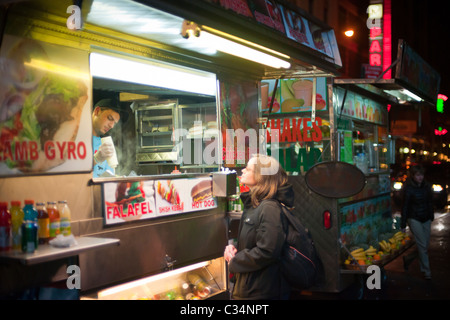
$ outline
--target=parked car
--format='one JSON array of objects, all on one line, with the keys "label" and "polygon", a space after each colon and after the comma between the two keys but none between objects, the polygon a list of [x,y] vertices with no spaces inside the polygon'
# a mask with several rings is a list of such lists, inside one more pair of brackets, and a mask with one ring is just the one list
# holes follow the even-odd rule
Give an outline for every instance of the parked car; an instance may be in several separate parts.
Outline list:
[{"label": "parked car", "polygon": [[[429,182],[432,186],[433,196],[433,202],[435,209],[443,209],[447,206],[450,189],[450,162],[435,162],[428,164],[423,164],[425,171],[425,180]],[[393,203],[395,209],[400,210],[403,199],[403,188],[408,176],[406,168],[401,167],[399,168],[394,168],[391,174],[391,187]]]}]

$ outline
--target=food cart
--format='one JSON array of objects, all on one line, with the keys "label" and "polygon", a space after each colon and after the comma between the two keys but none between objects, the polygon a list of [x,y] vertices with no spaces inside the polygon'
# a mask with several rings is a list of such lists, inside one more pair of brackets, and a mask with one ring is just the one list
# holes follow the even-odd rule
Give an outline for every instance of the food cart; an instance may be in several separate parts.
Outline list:
[{"label": "food cart", "polygon": [[[272,101],[272,111],[262,110],[267,119],[268,137],[274,129],[280,137],[276,140],[280,150],[279,158],[282,165],[289,174],[296,193],[295,206],[302,221],[311,232],[324,266],[324,282],[310,290],[316,292],[340,292],[366,274],[368,266],[375,264],[381,268],[414,243],[411,236],[400,231],[399,216],[393,214],[391,207],[390,167],[395,161],[395,140],[390,131],[388,110],[402,104],[414,108],[426,108],[434,105],[439,87],[439,75],[416,54],[404,41],[400,39],[397,59],[391,67],[396,67],[395,79],[348,79],[326,78],[306,79],[282,79],[280,83],[275,80],[266,81]],[[317,81],[315,113],[305,102],[304,98],[296,96],[296,89],[304,87],[306,82]],[[430,79],[426,86],[417,80],[421,78]],[[408,70],[410,65],[423,66]]]},{"label": "food cart", "polygon": [[[335,75],[341,63],[333,30],[296,8],[271,1],[165,1],[96,0],[79,2],[39,0],[16,2],[1,6],[1,67],[5,72],[1,84],[1,133],[0,193],[3,201],[30,199],[46,201],[66,199],[72,211],[72,231],[79,243],[71,249],[60,248],[56,253],[49,245],[40,245],[34,254],[0,252],[1,281],[0,296],[16,297],[29,288],[41,288],[50,283],[67,279],[69,266],[76,265],[81,271],[78,298],[93,299],[180,299],[229,298],[229,293],[223,251],[232,233],[228,204],[229,196],[236,193],[236,176],[232,171],[243,167],[248,157],[247,147],[242,158],[238,153],[240,144],[227,144],[227,130],[260,129],[263,122],[259,112],[260,99],[268,100],[267,91],[261,87],[261,80],[284,77],[326,77]],[[91,112],[96,101],[111,97],[119,100],[126,117],[110,131],[120,164],[109,176],[93,177]],[[243,52],[250,49],[250,57],[237,56]],[[95,244],[85,246],[85,241],[92,238]],[[271,61],[253,60],[261,56]],[[236,44],[237,51],[229,52]]]}]

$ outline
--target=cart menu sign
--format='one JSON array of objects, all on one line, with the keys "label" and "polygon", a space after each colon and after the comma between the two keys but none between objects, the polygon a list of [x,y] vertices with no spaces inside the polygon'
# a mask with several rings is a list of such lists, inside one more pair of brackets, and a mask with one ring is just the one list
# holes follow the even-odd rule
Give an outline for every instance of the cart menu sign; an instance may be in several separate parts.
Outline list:
[{"label": "cart menu sign", "polygon": [[88,53],[81,50],[48,44],[34,40],[5,35],[3,39],[0,56],[0,176],[92,171],[92,133],[90,110],[92,89],[88,65]]},{"label": "cart menu sign", "polygon": [[132,221],[149,219],[190,212],[212,209],[217,207],[217,201],[212,195],[212,182],[211,178],[188,178],[184,179],[168,179],[144,181],[114,182],[103,183],[103,202],[105,223],[108,225]]},{"label": "cart menu sign", "polygon": [[415,89],[428,100],[433,102],[435,105],[439,90],[441,78],[440,74],[432,67],[405,42],[404,40],[400,39],[398,45],[398,53],[397,57],[401,62],[397,65],[396,74],[396,78],[401,80],[407,85]]},{"label": "cart menu sign", "polygon": [[281,33],[287,37],[295,41],[324,54],[333,59],[335,64],[341,65],[340,57],[334,32],[332,29],[326,30],[304,17],[298,12],[288,8],[280,4],[273,0],[203,0],[207,2],[213,3],[222,8],[233,12],[248,19],[253,19],[258,23],[271,28]]}]

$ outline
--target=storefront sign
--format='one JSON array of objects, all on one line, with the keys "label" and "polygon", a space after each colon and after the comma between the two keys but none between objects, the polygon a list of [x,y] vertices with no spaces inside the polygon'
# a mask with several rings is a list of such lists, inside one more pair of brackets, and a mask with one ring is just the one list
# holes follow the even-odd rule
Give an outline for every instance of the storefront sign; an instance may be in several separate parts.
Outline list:
[{"label": "storefront sign", "polygon": [[156,180],[125,182],[112,182],[103,184],[104,214],[105,224],[114,224],[160,217],[176,214],[212,209],[217,207],[217,200],[212,197],[212,182],[211,178],[195,178],[191,179]]},{"label": "storefront sign", "polygon": [[[391,0],[380,0],[379,3],[369,5],[367,9],[368,17],[366,25],[370,32],[369,39],[369,66],[372,68],[366,68],[366,72],[365,74],[366,78],[377,78],[383,71],[388,69],[391,64],[391,54],[392,50],[391,39]],[[391,70],[388,70],[383,76],[384,79],[391,79]],[[378,72],[377,73],[373,72],[375,68]]]},{"label": "storefront sign", "polygon": [[92,88],[88,65],[88,53],[80,50],[45,43],[30,39],[26,39],[5,35],[0,54],[0,65],[2,72],[0,83],[0,176],[12,175],[79,172],[90,171],[92,167],[92,134],[90,109]]},{"label": "storefront sign", "polygon": [[272,119],[267,122],[267,128],[271,131],[267,133],[267,143],[270,143],[275,130],[278,137],[278,142],[312,142],[310,141],[318,142],[322,141],[322,133],[321,129],[322,123],[322,119],[316,116],[316,121],[312,123],[311,118],[297,118]]}]

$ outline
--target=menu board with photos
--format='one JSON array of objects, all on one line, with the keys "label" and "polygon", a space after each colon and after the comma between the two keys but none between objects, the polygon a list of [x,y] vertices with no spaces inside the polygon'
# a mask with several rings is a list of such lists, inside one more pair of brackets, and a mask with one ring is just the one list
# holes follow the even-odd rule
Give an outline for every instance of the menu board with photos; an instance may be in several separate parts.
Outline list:
[{"label": "menu board with photos", "polygon": [[341,65],[340,57],[334,32],[332,29],[325,29],[309,20],[298,12],[282,5],[276,1],[272,0],[204,0],[204,1],[215,4],[223,9],[231,11],[246,18],[251,18],[256,22],[271,28],[281,33],[287,37],[297,42],[307,46],[326,55],[334,60],[335,64]]},{"label": "menu board with photos", "polygon": [[132,221],[143,220],[196,211],[212,209],[217,207],[217,200],[212,195],[212,179],[208,177],[204,178],[166,179],[139,181],[117,182],[109,182],[103,184],[103,203],[105,224],[109,225]]},{"label": "menu board with photos", "polygon": [[397,56],[400,62],[397,66],[396,73],[396,78],[404,82],[408,85],[417,90],[430,101],[435,102],[437,98],[440,86],[441,78],[440,74],[433,68],[416,52],[403,40],[400,38],[398,46],[398,54]]}]

